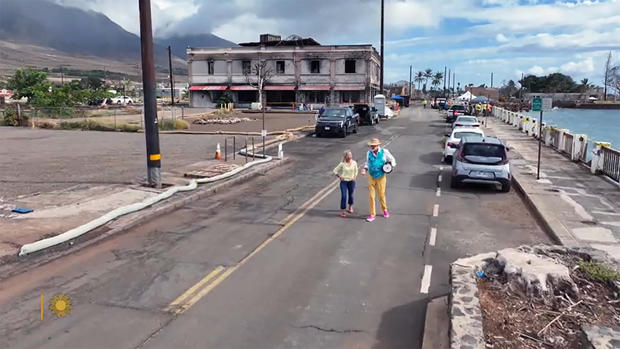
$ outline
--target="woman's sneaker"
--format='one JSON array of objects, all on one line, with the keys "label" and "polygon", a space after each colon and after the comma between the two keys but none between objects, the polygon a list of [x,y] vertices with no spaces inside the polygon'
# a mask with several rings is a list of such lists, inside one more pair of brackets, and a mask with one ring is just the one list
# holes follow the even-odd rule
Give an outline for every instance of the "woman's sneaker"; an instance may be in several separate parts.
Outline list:
[{"label": "woman's sneaker", "polygon": [[369,222],[370,222],[374,221],[376,217],[371,215],[369,216],[368,216],[366,220]]},{"label": "woman's sneaker", "polygon": [[386,210],[383,211],[383,215],[385,218],[389,218],[389,212]]}]

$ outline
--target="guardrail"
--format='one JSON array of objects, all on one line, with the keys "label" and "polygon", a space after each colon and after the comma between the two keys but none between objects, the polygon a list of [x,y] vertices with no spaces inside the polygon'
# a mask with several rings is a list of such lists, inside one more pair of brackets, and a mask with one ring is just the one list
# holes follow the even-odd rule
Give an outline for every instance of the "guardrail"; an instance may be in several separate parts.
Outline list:
[{"label": "guardrail", "polygon": [[[542,126],[543,131],[540,136],[537,129],[539,126],[534,118],[498,107],[494,107],[491,115],[497,118],[527,134],[535,138],[541,138],[546,145],[564,155],[568,156],[572,161],[584,163],[590,167],[592,173],[597,174],[602,173],[617,182],[620,182],[620,150],[612,149],[610,143],[600,142],[593,142],[594,146],[590,154],[588,153],[589,147],[589,143],[587,135],[581,134],[573,134],[568,130],[548,125],[544,122]],[[593,156],[590,162],[588,155]]]},{"label": "guardrail", "polygon": [[616,181],[620,182],[620,151],[606,147],[601,147],[601,151],[603,159],[603,165],[602,172],[609,177]]}]

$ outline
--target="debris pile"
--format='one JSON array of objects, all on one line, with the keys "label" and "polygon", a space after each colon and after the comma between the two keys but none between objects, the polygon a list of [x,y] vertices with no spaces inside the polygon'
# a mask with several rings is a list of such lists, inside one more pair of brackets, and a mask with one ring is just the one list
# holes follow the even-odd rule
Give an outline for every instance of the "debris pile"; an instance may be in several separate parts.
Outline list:
[{"label": "debris pile", "polygon": [[217,118],[211,119],[203,118],[197,119],[192,122],[194,124],[199,124],[203,125],[210,124],[234,124],[247,121],[251,121],[251,119],[249,118],[241,118],[236,117],[232,118]]},{"label": "debris pile", "polygon": [[583,342],[591,328],[602,328],[601,332],[613,333],[609,337],[612,342],[620,329],[620,275],[614,267],[595,262],[588,254],[564,249],[525,248],[500,250],[496,257],[488,260],[484,267],[477,274],[477,278],[486,344],[487,348],[583,348]]}]

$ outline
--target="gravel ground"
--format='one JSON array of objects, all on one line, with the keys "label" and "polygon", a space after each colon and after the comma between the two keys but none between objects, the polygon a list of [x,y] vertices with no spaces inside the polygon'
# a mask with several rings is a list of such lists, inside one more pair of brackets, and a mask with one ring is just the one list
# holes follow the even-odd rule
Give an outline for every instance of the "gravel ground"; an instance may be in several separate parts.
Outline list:
[{"label": "gravel ground", "polygon": [[[8,202],[15,197],[69,188],[78,184],[94,184],[135,183],[141,181],[146,176],[145,138],[143,133],[127,133],[80,131],[69,131],[0,127],[1,146],[0,151],[0,201]],[[224,145],[224,136],[187,135],[160,134],[163,172],[204,160],[212,159],[218,142]],[[237,137],[237,145],[244,144],[244,137]]]}]

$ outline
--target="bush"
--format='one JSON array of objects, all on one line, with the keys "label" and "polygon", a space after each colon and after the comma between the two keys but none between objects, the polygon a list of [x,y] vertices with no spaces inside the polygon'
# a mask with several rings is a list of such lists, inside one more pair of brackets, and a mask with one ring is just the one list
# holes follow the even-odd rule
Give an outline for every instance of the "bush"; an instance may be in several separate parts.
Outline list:
[{"label": "bush", "polygon": [[592,279],[597,281],[604,282],[620,281],[620,273],[616,272],[616,271],[601,264],[593,262],[580,261],[578,264],[581,269]]},{"label": "bush", "polygon": [[8,105],[5,109],[3,115],[2,121],[3,126],[13,126],[15,127],[20,126],[24,126],[28,125],[28,117],[23,111],[21,114],[21,119],[19,116],[16,107],[12,105]]},{"label": "bush", "polygon": [[70,130],[71,129],[76,129],[98,131],[116,131],[112,124],[100,122],[92,120],[87,120],[85,121],[75,121],[61,122],[59,126],[62,129]]},{"label": "bush", "polygon": [[84,125],[84,122],[80,121],[64,121],[59,124],[59,126],[60,128],[65,130],[78,129],[82,129]]},{"label": "bush", "polygon": [[174,120],[176,121],[169,120],[165,120],[160,123],[159,124],[159,129],[162,130],[182,130],[189,129],[189,123],[183,120]]},{"label": "bush", "polygon": [[35,127],[45,129],[52,129],[56,128],[56,124],[52,122],[48,121],[36,121],[35,123]]}]

